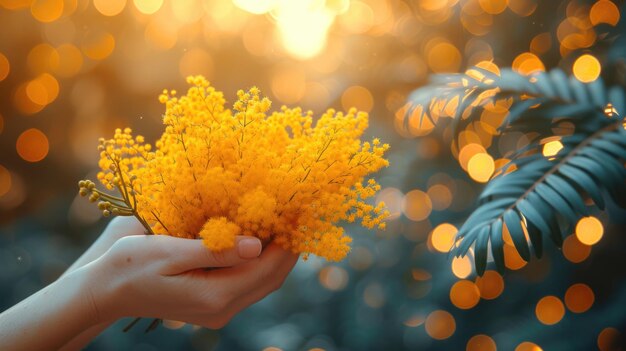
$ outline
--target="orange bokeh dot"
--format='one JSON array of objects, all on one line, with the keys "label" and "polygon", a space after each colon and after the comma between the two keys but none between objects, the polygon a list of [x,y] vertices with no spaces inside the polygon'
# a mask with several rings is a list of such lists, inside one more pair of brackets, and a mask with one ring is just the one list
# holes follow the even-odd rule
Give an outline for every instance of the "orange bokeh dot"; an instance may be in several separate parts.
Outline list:
[{"label": "orange bokeh dot", "polygon": [[554,296],[546,296],[541,299],[537,304],[535,309],[535,313],[539,321],[544,324],[548,325],[552,325],[558,323],[563,317],[565,313],[565,309],[560,299]]},{"label": "orange bokeh dot", "polygon": [[94,60],[102,60],[108,57],[113,51],[115,47],[115,38],[110,34],[106,32],[102,31],[91,31],[85,38],[81,46],[82,51],[84,55]]},{"label": "orange bokeh dot", "polygon": [[0,54],[0,81],[4,80],[8,75],[10,71],[10,64],[7,58],[1,52]]},{"label": "orange bokeh dot", "polygon": [[572,70],[575,77],[580,81],[584,83],[589,83],[595,81],[599,76],[601,72],[601,66],[599,61],[593,56],[588,54],[584,54],[579,57],[574,63]]},{"label": "orange bokeh dot", "polygon": [[410,219],[414,221],[421,221],[427,218],[430,214],[432,210],[432,203],[428,195],[424,192],[416,189],[409,192],[405,195],[405,205],[404,212],[406,216]]},{"label": "orange bokeh dot", "polygon": [[486,149],[480,144],[476,143],[469,143],[460,149],[458,157],[459,163],[464,170],[467,170],[468,164],[471,158],[476,155],[480,153],[486,153]]},{"label": "orange bokeh dot", "polygon": [[446,185],[440,184],[436,184],[428,188],[427,193],[431,200],[433,209],[439,211],[447,209],[451,205],[452,199],[452,194],[450,190]]},{"label": "orange bokeh dot", "polygon": [[571,286],[566,292],[564,300],[566,305],[569,310],[575,313],[582,313],[588,310],[593,304],[595,299],[594,294],[591,288],[585,284],[579,283]]},{"label": "orange bokeh dot", "polygon": [[39,21],[45,23],[52,22],[60,18],[63,13],[64,5],[64,0],[34,0],[31,4],[31,13],[34,18]]},{"label": "orange bokeh dot", "polygon": [[536,72],[545,71],[545,67],[542,61],[535,54],[528,52],[524,52],[516,57],[512,64],[513,71],[514,70],[521,74],[528,75]]},{"label": "orange bokeh dot", "polygon": [[508,3],[508,0],[479,0],[480,7],[487,13],[492,14],[492,15],[499,14],[504,11],[507,7]]},{"label": "orange bokeh dot", "polygon": [[0,197],[1,197],[9,191],[12,185],[12,181],[10,172],[4,167],[5,166],[0,165]]},{"label": "orange bokeh dot", "polygon": [[579,241],[576,235],[570,235],[564,240],[562,248],[563,253],[566,258],[571,262],[575,263],[579,263],[585,260],[590,254],[591,250],[591,246],[585,245]]},{"label": "orange bokeh dot", "polygon": [[622,349],[618,346],[620,339],[621,335],[619,331],[615,328],[611,327],[607,327],[600,332],[597,339],[597,344],[600,351],[617,351]]},{"label": "orange bokeh dot", "polygon": [[20,157],[29,162],[37,162],[42,160],[47,156],[49,149],[48,139],[44,133],[34,127],[23,132],[17,139],[16,146],[17,151]]},{"label": "orange bokeh dot", "polygon": [[463,279],[469,276],[472,272],[472,263],[470,257],[466,255],[467,256],[461,257],[455,257],[452,262],[451,266],[453,274],[458,278]]},{"label": "orange bokeh dot", "polygon": [[470,309],[477,305],[480,299],[480,294],[479,290],[476,285],[472,282],[468,280],[460,280],[453,285],[450,290],[449,296],[452,303],[457,307],[461,309]]},{"label": "orange bokeh dot", "polygon": [[113,16],[117,15],[123,11],[126,4],[126,0],[94,0],[93,3],[96,9],[101,13],[106,16]]},{"label": "orange bokeh dot", "polygon": [[373,109],[374,101],[372,94],[367,88],[360,86],[351,86],[342,94],[341,101],[343,109],[347,111],[351,108],[354,107],[361,111],[369,112]]},{"label": "orange bokeh dot", "polygon": [[58,75],[65,78],[73,76],[79,72],[83,64],[83,57],[81,51],[75,46],[71,44],[64,44],[56,48],[57,55],[52,56],[51,59],[50,65],[54,72]]},{"label": "orange bokeh dot", "polygon": [[619,22],[620,16],[620,12],[618,8],[612,1],[606,0],[598,0],[592,7],[589,13],[590,20],[593,25],[597,25],[601,23],[606,23],[615,26]]},{"label": "orange bokeh dot", "polygon": [[470,158],[467,168],[468,173],[474,181],[482,183],[486,183],[491,177],[495,169],[495,165],[494,160],[489,154],[485,153],[478,153]]},{"label": "orange bokeh dot", "polygon": [[461,63],[461,55],[458,49],[453,45],[447,42],[441,42],[434,45],[429,51],[427,57],[429,67],[435,72],[437,73],[458,71]]},{"label": "orange bokeh dot", "polygon": [[509,0],[508,7],[515,13],[520,16],[525,17],[530,16],[536,10],[537,6],[537,0]]},{"label": "orange bokeh dot", "polygon": [[454,242],[455,236],[458,231],[454,225],[447,223],[442,223],[433,229],[430,239],[432,245],[437,251],[442,252],[447,252],[451,249]]},{"label": "orange bokeh dot", "polygon": [[535,344],[531,342],[526,341],[519,344],[515,349],[515,351],[542,351],[542,348]]},{"label": "orange bokeh dot", "polygon": [[466,347],[466,351],[496,351],[497,349],[495,341],[490,337],[483,334],[479,334],[472,337],[467,343]]},{"label": "orange bokeh dot", "polygon": [[602,224],[596,217],[590,216],[581,218],[577,224],[575,230],[576,236],[580,242],[586,245],[594,245],[603,237],[604,229]]},{"label": "orange bokeh dot", "polygon": [[484,272],[483,277],[477,277],[475,283],[479,290],[480,294],[483,299],[491,300],[496,298],[501,295],[504,289],[504,281],[502,277],[498,272],[491,270]]},{"label": "orange bokeh dot", "polygon": [[456,327],[455,319],[449,312],[441,310],[436,310],[429,314],[425,322],[425,329],[428,335],[434,339],[441,340],[447,339],[454,334]]}]

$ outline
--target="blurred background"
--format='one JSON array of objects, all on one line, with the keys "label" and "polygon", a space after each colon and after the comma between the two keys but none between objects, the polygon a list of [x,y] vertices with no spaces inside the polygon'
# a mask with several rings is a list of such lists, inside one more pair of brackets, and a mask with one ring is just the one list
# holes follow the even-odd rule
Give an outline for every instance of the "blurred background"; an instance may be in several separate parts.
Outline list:
[{"label": "blurred background", "polygon": [[[427,82],[431,73],[460,72],[475,64],[493,64],[526,73],[558,67],[579,77],[594,70],[613,81],[624,74],[624,61],[604,70],[602,63],[616,60],[610,49],[615,38],[626,29],[620,22],[622,1],[451,0],[0,0],[0,290],[0,310],[6,309],[58,278],[63,271],[93,242],[107,223],[96,208],[77,196],[77,180],[96,177],[98,137],[110,137],[115,128],[131,127],[152,142],[161,134],[163,106],[156,99],[163,88],[185,91],[185,76],[202,73],[233,103],[236,90],[256,85],[278,105],[298,106],[320,113],[329,107],[346,110],[353,105],[372,114],[368,137],[375,135],[390,144],[390,167],[376,175],[383,188],[376,201],[386,201],[392,214],[385,232],[346,227],[354,239],[353,250],[345,261],[333,264],[313,257],[306,262],[299,262],[282,289],[239,315],[222,331],[212,331],[169,320],[155,332],[143,334],[144,324],[125,334],[120,331],[129,321],[120,321],[94,341],[88,350],[401,350],[625,350],[626,307],[626,215],[615,206],[580,221],[561,251],[548,242],[545,257],[525,263],[509,243],[505,247],[507,273],[503,276],[491,270],[480,279],[473,273],[472,257],[450,260],[445,254],[459,225],[474,207],[475,198],[500,161],[486,154],[490,146],[503,154],[528,143],[526,134],[513,134],[492,144],[494,116],[486,116],[481,127],[466,131],[460,143],[452,145],[449,124],[402,124],[408,93]],[[579,73],[571,68],[585,53],[599,60],[579,61]]]}]

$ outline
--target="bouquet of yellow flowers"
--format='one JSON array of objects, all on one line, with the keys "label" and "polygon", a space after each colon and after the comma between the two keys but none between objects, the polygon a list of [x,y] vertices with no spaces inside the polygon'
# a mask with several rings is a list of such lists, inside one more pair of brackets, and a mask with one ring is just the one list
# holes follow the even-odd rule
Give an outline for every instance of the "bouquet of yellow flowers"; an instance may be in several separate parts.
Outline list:
[{"label": "bouquet of yellow flowers", "polygon": [[190,238],[202,238],[207,248],[217,251],[233,247],[236,235],[253,235],[265,241],[271,240],[296,253],[313,254],[335,261],[345,258],[351,240],[337,224],[341,221],[353,222],[358,220],[367,228],[384,228],[387,214],[383,202],[375,206],[366,202],[381,188],[374,179],[365,180],[366,176],[388,165],[383,156],[388,146],[375,139],[371,142],[361,142],[360,137],[368,126],[368,114],[351,109],[346,114],[329,109],[314,124],[313,113],[297,108],[282,107],[279,111],[269,113],[271,102],[255,86],[246,92],[240,91],[232,109],[226,108],[223,94],[215,89],[201,76],[187,78],[190,87],[185,96],[177,97],[176,91],[164,91],[159,100],[167,107],[163,119],[165,130],[153,147],[140,136],[133,136],[130,129],[116,130],[113,139],[99,141],[100,156],[98,180],[109,190],[118,189],[118,197],[100,189],[90,179],[79,182],[80,194],[97,203],[105,216],[114,215],[136,216],[148,233]]}]

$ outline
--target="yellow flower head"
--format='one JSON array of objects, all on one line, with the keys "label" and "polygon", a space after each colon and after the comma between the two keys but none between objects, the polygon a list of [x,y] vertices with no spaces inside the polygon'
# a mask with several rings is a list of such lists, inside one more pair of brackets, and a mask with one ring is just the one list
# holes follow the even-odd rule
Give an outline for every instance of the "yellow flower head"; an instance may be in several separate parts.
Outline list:
[{"label": "yellow flower head", "polygon": [[99,180],[108,189],[117,189],[121,196],[114,196],[99,190],[90,181],[81,181],[81,194],[88,195],[94,201],[101,199],[100,208],[113,214],[137,216],[149,232],[188,238],[202,238],[208,249],[221,250],[233,247],[235,235],[250,235],[275,242],[296,253],[314,254],[333,260],[343,259],[349,250],[350,239],[337,224],[343,221],[353,222],[360,219],[362,225],[368,228],[385,228],[384,218],[389,215],[382,205],[374,206],[368,202],[380,188],[376,181],[364,177],[388,165],[383,156],[389,146],[375,139],[371,142],[361,142],[360,138],[368,125],[368,114],[352,109],[345,113],[328,110],[314,122],[313,113],[283,106],[279,111],[269,112],[272,103],[255,87],[237,93],[238,99],[229,110],[221,92],[217,91],[200,75],[186,79],[191,86],[184,96],[165,90],[158,100],[165,105],[163,134],[153,147],[140,136],[133,137],[130,129],[116,130],[113,139],[100,141],[99,149],[101,153]]}]

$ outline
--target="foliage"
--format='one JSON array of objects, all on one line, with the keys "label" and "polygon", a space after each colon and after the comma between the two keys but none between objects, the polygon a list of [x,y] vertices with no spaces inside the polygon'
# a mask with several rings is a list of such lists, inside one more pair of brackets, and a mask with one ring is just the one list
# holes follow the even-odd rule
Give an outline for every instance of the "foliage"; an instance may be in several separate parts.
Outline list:
[{"label": "foliage", "polygon": [[532,250],[537,257],[542,256],[542,238],[548,235],[559,248],[565,235],[570,234],[578,218],[589,214],[588,197],[601,209],[605,208],[605,193],[609,195],[617,204],[626,205],[626,170],[623,165],[626,158],[626,122],[618,114],[626,110],[625,88],[618,86],[607,87],[600,78],[586,85],[574,77],[568,77],[559,69],[524,76],[509,69],[500,70],[491,65],[469,69],[465,74],[436,75],[433,85],[418,90],[412,95],[413,108],[424,108],[416,118],[435,120],[441,115],[451,114],[456,136],[468,126],[479,121],[483,112],[501,108],[507,108],[494,134],[497,138],[512,132],[522,132],[531,138],[528,145],[502,157],[509,161],[498,169],[479,197],[479,206],[468,218],[457,234],[456,243],[451,252],[458,257],[466,254],[473,244],[477,273],[482,276],[490,253],[499,271],[504,268],[503,232],[508,229],[516,249],[524,260],[529,261]]},{"label": "foliage", "polygon": [[202,237],[206,246],[214,251],[233,247],[235,235],[254,235],[266,241],[271,240],[297,253],[311,253],[336,261],[346,256],[351,240],[337,223],[342,220],[353,222],[360,219],[362,226],[384,228],[383,219],[388,215],[382,203],[376,206],[366,203],[381,187],[372,179],[364,181],[366,176],[389,164],[382,156],[389,147],[375,138],[370,144],[359,139],[368,125],[368,114],[352,109],[346,114],[329,109],[313,125],[313,113],[284,107],[278,112],[268,113],[271,103],[268,98],[261,98],[258,88],[240,92],[232,110],[226,108],[222,93],[215,90],[203,77],[189,77],[188,82],[191,86],[185,96],[177,97],[175,91],[165,91],[159,99],[167,107],[163,120],[165,131],[153,149],[141,136],[133,137],[130,129],[116,131],[113,140],[101,140],[101,154],[99,180],[110,190],[118,188],[121,198],[96,189],[91,181],[80,182],[82,196],[89,194],[92,201],[103,200],[98,205],[105,215],[136,215],[149,232],[189,238]]}]

